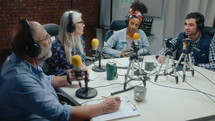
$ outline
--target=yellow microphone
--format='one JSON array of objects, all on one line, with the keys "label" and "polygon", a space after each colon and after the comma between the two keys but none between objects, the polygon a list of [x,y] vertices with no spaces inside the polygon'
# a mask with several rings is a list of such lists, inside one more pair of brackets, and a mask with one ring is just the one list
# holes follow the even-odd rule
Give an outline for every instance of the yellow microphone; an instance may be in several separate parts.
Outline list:
[{"label": "yellow microphone", "polygon": [[74,55],[72,58],[72,64],[74,67],[76,80],[77,79],[79,80],[82,79],[82,67],[81,69],[82,62],[82,58],[78,55]]},{"label": "yellow microphone", "polygon": [[135,40],[139,40],[140,36],[140,34],[138,33],[134,33],[133,36],[134,41]]},{"label": "yellow microphone", "polygon": [[94,38],[91,43],[92,47],[93,50],[97,50],[98,49],[99,41],[98,39]]},{"label": "yellow microphone", "polygon": [[188,41],[191,39],[189,38],[185,38],[183,41],[183,45],[182,50],[185,50],[188,44],[187,40]]},{"label": "yellow microphone", "polygon": [[140,37],[140,34],[138,33],[134,33],[132,39],[133,37],[132,48],[135,49],[133,50],[137,52],[139,49],[138,45],[138,41]]},{"label": "yellow microphone", "polygon": [[94,38],[91,43],[92,47],[92,56],[95,57],[96,56],[97,48],[98,50],[99,40],[95,38]]}]

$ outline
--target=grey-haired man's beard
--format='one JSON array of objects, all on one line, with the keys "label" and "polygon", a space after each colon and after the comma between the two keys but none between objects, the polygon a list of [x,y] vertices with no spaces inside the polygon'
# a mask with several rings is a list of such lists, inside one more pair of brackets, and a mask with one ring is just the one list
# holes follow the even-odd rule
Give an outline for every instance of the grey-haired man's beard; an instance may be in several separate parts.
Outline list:
[{"label": "grey-haired man's beard", "polygon": [[52,53],[50,47],[50,46],[47,48],[43,48],[45,47],[41,46],[41,51],[38,57],[37,57],[39,61],[40,59],[40,62],[43,62],[47,59],[51,57]]}]

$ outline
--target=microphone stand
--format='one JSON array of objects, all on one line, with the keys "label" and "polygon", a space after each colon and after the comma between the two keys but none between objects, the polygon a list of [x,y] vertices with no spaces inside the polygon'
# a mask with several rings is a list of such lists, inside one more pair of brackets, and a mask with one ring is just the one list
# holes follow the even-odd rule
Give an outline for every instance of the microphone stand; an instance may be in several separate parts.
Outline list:
[{"label": "microphone stand", "polygon": [[[178,83],[178,77],[176,73],[176,69],[175,62],[173,56],[174,49],[171,47],[172,48],[168,48],[166,55],[165,53],[164,61],[162,62],[160,67],[156,75],[155,76],[154,82],[155,81],[156,82],[158,78],[158,76],[165,75],[163,76],[168,75],[175,77],[176,83],[177,85]],[[172,61],[172,71],[168,72],[169,65],[169,61],[170,57]],[[164,70],[163,74],[160,74],[160,72],[164,63],[165,63],[166,60],[166,66]]]},{"label": "microphone stand", "polygon": [[[98,66],[95,65],[92,69],[93,71],[98,72],[105,72],[106,71],[106,67],[103,65],[101,65],[101,56],[102,58],[101,53],[100,51],[96,51],[95,54],[96,52],[95,56],[96,54],[95,58],[98,58],[99,64]],[[93,54],[92,53],[92,55],[93,55]],[[97,55],[98,55],[98,56],[97,57]]]},{"label": "microphone stand", "polygon": [[82,88],[82,87],[77,90],[76,92],[76,96],[79,98],[84,99],[89,99],[94,97],[97,96],[97,90],[93,88],[89,87],[88,86],[88,82],[90,81],[88,77],[87,71],[84,71],[85,77],[85,88]]},{"label": "microphone stand", "polygon": [[188,68],[188,65],[192,66],[192,61],[191,52],[193,49],[197,49],[198,48],[194,48],[193,45],[192,41],[190,40],[188,40],[184,41],[188,43],[186,44],[188,44],[184,50],[182,50],[182,54],[180,56],[178,61],[176,65],[177,68],[179,64],[182,60],[183,58],[183,82],[185,81],[186,75],[186,70],[191,71],[193,77],[194,75],[194,70],[191,66],[191,68]]}]

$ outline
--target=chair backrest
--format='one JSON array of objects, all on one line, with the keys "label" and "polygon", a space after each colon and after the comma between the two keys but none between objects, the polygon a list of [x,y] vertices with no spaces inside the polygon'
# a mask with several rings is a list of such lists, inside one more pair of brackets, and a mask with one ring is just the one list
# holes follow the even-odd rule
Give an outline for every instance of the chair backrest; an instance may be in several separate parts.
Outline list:
[{"label": "chair backrest", "polygon": [[213,37],[215,32],[215,28],[207,26],[205,26],[202,30],[202,32],[211,37]]},{"label": "chair backrest", "polygon": [[126,20],[114,20],[116,21],[112,21],[111,24],[110,29],[116,31],[114,30],[119,30],[127,27],[127,25],[125,21]]},{"label": "chair backrest", "polygon": [[114,20],[116,21],[112,21],[111,24],[110,29],[106,34],[105,38],[105,42],[112,36],[114,31],[120,30],[127,27],[127,25],[125,21],[126,20]]},{"label": "chair backrest", "polygon": [[48,33],[52,36],[54,36],[58,35],[59,27],[59,25],[55,24],[51,23],[53,24],[44,24],[43,26]]},{"label": "chair backrest", "polygon": [[51,38],[53,42],[55,40],[57,35],[58,35],[59,29],[59,25],[52,23],[49,24],[44,24],[43,26],[45,30],[46,30],[49,35],[51,35],[52,38]]},{"label": "chair backrest", "polygon": [[[112,21],[111,24],[110,29],[106,34],[105,39],[105,43],[110,37],[110,35],[111,37],[114,31],[122,29],[127,27],[127,22],[126,24],[125,20],[114,20],[116,21]],[[145,17],[141,26],[140,25],[140,29],[142,29],[148,37],[149,36],[151,35],[151,31],[153,20],[153,18],[151,17]]]},{"label": "chair backrest", "polygon": [[[57,35],[58,35],[59,29],[59,25],[52,23],[48,24],[44,24],[43,26],[45,30],[46,30],[49,35],[51,35],[51,40],[54,41],[55,40]],[[48,71],[49,67],[47,63],[45,62],[42,63],[44,64],[41,64],[43,71],[48,75],[53,74],[51,75],[56,75],[58,74],[50,73]]]},{"label": "chair backrest", "polygon": [[1,66],[9,55],[12,53],[12,48],[7,48],[9,49],[3,49],[1,50],[0,48],[0,68]]}]

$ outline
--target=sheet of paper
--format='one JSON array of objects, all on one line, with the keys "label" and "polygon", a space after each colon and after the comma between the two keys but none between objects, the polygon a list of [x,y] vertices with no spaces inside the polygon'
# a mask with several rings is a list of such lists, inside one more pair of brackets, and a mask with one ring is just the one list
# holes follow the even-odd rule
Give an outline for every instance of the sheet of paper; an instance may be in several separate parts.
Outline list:
[{"label": "sheet of paper", "polygon": [[129,58],[116,58],[111,60],[111,61],[117,64],[115,65],[118,67],[128,67],[129,65],[129,61],[130,63]]},{"label": "sheet of paper", "polygon": [[94,73],[90,73],[89,76],[90,81],[91,80],[95,80],[99,75]]},{"label": "sheet of paper", "polygon": [[121,104],[119,110],[115,112],[108,114],[101,115],[93,118],[92,120],[95,121],[103,121],[118,119],[122,118],[126,118],[134,116],[138,116],[140,115],[138,111],[137,111],[135,106],[129,101],[127,97],[121,98],[121,101],[122,99]]}]

